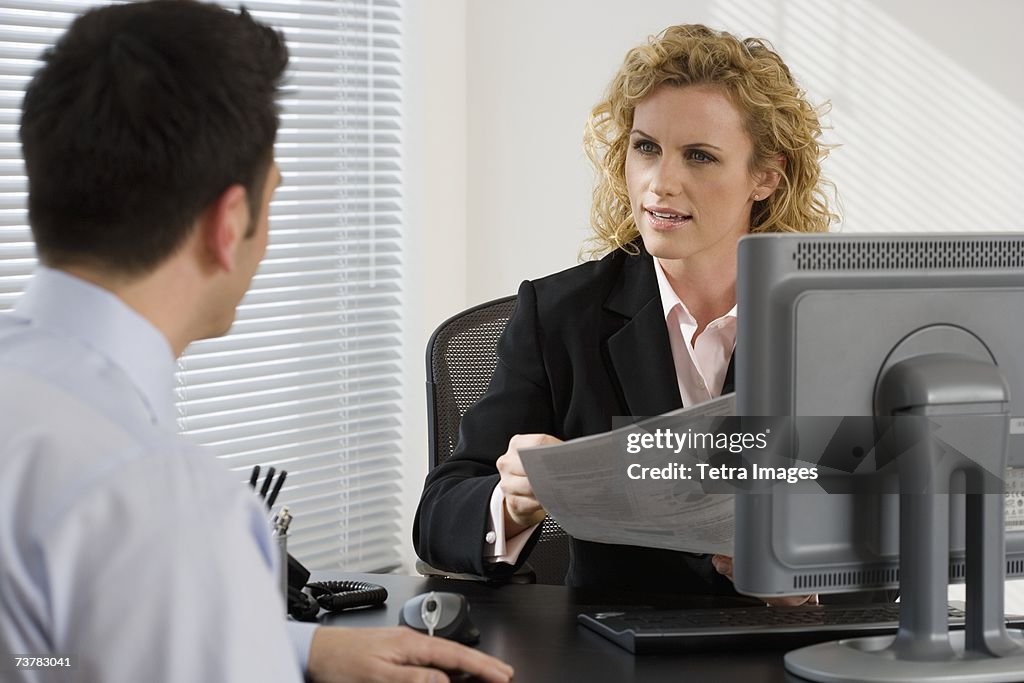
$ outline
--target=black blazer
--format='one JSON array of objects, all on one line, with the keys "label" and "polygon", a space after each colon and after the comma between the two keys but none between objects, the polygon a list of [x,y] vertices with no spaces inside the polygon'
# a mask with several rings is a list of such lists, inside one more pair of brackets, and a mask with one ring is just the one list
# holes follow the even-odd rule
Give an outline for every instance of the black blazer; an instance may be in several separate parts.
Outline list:
[{"label": "black blazer", "polygon": [[[682,405],[652,259],[641,247],[641,254],[632,257],[619,249],[604,258],[520,286],[516,308],[498,344],[499,361],[487,393],[467,411],[461,423],[459,444],[451,458],[431,471],[426,479],[412,534],[419,557],[441,569],[495,576],[511,573],[515,567],[485,564],[482,557],[490,494],[500,479],[494,462],[506,450],[510,437],[518,433],[547,433],[564,440],[611,430],[613,416],[650,416],[676,409]],[[735,595],[731,582],[713,569],[709,557],[657,549],[594,543],[572,539],[570,568],[565,582],[572,586],[639,588],[650,591]],[[537,531],[519,560],[524,561],[540,535]],[[732,391],[733,374],[731,365],[723,392]]]}]

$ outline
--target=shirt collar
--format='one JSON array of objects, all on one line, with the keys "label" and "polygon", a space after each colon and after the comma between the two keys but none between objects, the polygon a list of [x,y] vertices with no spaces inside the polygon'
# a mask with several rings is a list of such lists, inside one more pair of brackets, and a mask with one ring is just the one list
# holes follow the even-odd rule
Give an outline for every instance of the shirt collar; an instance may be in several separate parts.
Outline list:
[{"label": "shirt collar", "polygon": [[157,328],[109,291],[61,271],[39,265],[24,294],[15,305],[14,313],[29,320],[33,325],[54,330],[75,338],[103,356],[123,371],[138,390],[154,422],[176,431],[176,414],[174,406],[174,385],[175,359],[169,343]]},{"label": "shirt collar", "polygon": [[[685,305],[678,296],[672,287],[658,259],[653,258],[660,299],[662,304],[664,316],[667,322],[670,315],[677,305],[680,309],[684,320],[695,324],[695,321]],[[724,315],[717,320],[723,320],[729,318],[735,319],[737,315],[737,306],[735,305]]]}]

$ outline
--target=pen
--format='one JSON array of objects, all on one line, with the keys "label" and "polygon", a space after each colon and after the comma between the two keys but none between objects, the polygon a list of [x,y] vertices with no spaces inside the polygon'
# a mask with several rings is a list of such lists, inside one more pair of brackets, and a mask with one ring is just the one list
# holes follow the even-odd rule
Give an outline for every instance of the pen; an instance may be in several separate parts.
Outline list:
[{"label": "pen", "polygon": [[260,471],[260,465],[255,465],[252,471],[249,484],[251,488],[255,490],[259,475]]},{"label": "pen", "polygon": [[267,501],[267,508],[271,510],[283,485],[285,479],[287,475],[287,471],[281,470],[274,486]]},{"label": "pen", "polygon": [[273,479],[275,471],[275,467],[270,466],[267,471],[267,476],[264,482],[260,492],[260,497],[265,500],[271,484],[271,480]]}]

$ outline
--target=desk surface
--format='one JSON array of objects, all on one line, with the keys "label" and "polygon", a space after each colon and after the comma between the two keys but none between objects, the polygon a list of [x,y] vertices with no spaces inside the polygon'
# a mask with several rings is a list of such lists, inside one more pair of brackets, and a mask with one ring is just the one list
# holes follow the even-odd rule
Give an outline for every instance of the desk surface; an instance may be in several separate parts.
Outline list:
[{"label": "desk surface", "polygon": [[417,594],[431,590],[459,592],[468,597],[474,621],[481,631],[479,649],[509,662],[516,669],[516,681],[527,683],[552,681],[567,683],[578,681],[599,682],[708,681],[714,683],[775,683],[800,681],[787,675],[783,667],[783,652],[748,652],[734,651],[689,655],[633,655],[576,623],[576,613],[623,606],[624,601],[636,604],[655,604],[649,596],[631,596],[590,594],[560,586],[540,585],[511,585],[493,586],[477,582],[392,575],[344,574],[314,571],[313,580],[340,579],[372,581],[388,589],[389,597],[385,607],[328,616],[323,622],[340,626],[397,626],[400,609],[405,601]]}]

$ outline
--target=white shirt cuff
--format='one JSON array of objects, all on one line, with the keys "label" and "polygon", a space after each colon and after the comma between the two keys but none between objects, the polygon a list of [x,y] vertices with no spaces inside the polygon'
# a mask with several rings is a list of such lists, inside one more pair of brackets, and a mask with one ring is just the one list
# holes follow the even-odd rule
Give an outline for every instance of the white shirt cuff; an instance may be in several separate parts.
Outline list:
[{"label": "white shirt cuff", "polygon": [[515,564],[521,552],[530,538],[533,531],[538,525],[534,525],[509,539],[505,539],[504,518],[504,495],[499,484],[494,488],[490,501],[489,509],[490,513],[484,541],[484,560],[491,563],[502,563]]},{"label": "white shirt cuff", "polygon": [[288,634],[293,646],[294,652],[303,672],[307,671],[312,638],[315,630],[321,625],[317,623],[300,622],[288,620],[286,625],[288,630]]}]

